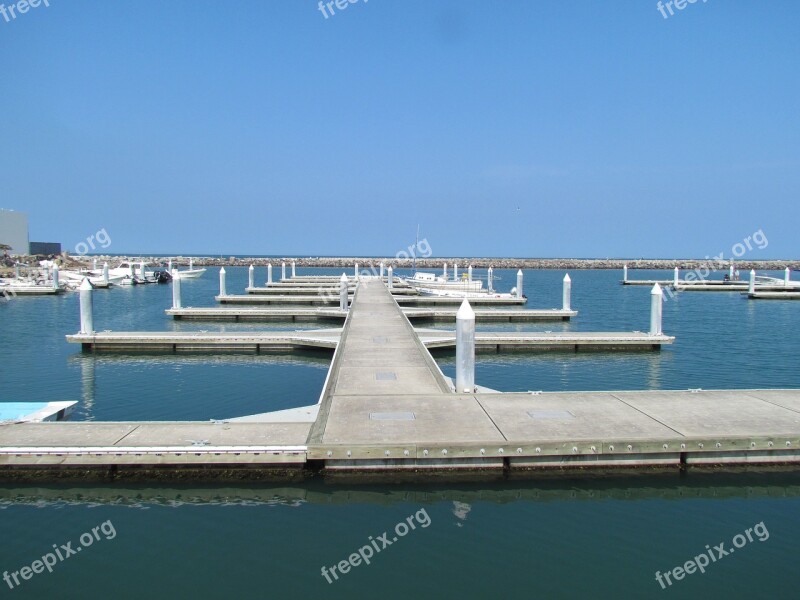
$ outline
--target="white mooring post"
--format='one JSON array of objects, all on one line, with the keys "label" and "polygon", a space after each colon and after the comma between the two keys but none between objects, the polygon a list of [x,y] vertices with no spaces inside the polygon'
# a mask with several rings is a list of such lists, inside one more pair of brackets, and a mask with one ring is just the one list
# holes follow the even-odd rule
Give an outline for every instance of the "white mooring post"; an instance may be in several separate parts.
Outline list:
[{"label": "white mooring post", "polygon": [[650,335],[662,335],[662,320],[663,298],[663,293],[660,286],[657,282],[653,287],[651,293],[651,308],[650,331]]},{"label": "white mooring post", "polygon": [[271,284],[273,283],[272,270],[272,266],[270,262],[267,266],[267,284]]},{"label": "white mooring post", "polygon": [[494,291],[493,288],[493,269],[491,266],[488,268],[487,277],[487,281],[488,289],[490,293]]},{"label": "white mooring post", "polygon": [[523,294],[523,273],[520,268],[517,273],[517,279],[516,294],[517,298],[522,298]]},{"label": "white mooring post", "polygon": [[142,281],[146,281],[145,274],[145,265],[144,261],[140,261],[140,274]]},{"label": "white mooring post", "polygon": [[473,277],[473,269],[472,265],[469,265],[468,268],[468,280],[471,284]]},{"label": "white mooring post", "polygon": [[173,309],[177,309],[181,308],[181,281],[178,275],[177,269],[172,271],[172,289],[173,305]]},{"label": "white mooring post", "polygon": [[281,281],[287,280],[286,279],[286,266],[285,262],[282,262],[281,265]]},{"label": "white mooring post", "polygon": [[674,269],[674,273],[673,284],[676,288],[679,284],[680,269],[677,266]]},{"label": "white mooring post", "polygon": [[453,268],[454,277],[454,281],[457,281],[458,279],[458,268],[457,263],[454,263]]},{"label": "white mooring post", "polygon": [[733,281],[734,280],[735,270],[735,266],[732,260],[729,267],[729,280]]},{"label": "white mooring post", "polygon": [[255,270],[254,265],[250,264],[248,271],[248,287],[250,288],[254,288],[254,272]]},{"label": "white mooring post", "polygon": [[167,270],[171,275],[173,271],[172,260],[170,257],[168,260]]},{"label": "white mooring post", "polygon": [[103,268],[103,280],[105,284],[109,284],[109,270],[108,263],[104,261]]},{"label": "white mooring post", "polygon": [[391,291],[393,288],[393,269],[391,265],[388,268],[387,272],[388,276],[388,289]]},{"label": "white mooring post", "polygon": [[750,273],[749,284],[749,288],[748,293],[752,295],[755,291],[755,278],[756,274],[754,270],[751,270]]},{"label": "white mooring post", "polygon": [[791,272],[789,267],[786,267],[784,273],[784,285],[787,286],[790,284],[790,278]]},{"label": "white mooring post", "polygon": [[456,315],[456,393],[472,393],[474,389],[475,353],[475,314],[469,303],[465,297]]},{"label": "white mooring post", "polygon": [[446,281],[448,277],[448,266],[446,262],[443,265],[443,277]]},{"label": "white mooring post", "polygon": [[193,268],[193,258],[190,257],[189,260],[189,270],[192,270]]},{"label": "white mooring post", "polygon": [[20,277],[20,269],[19,265],[15,265],[15,278],[19,279]]},{"label": "white mooring post", "polygon": [[80,321],[80,334],[89,334],[94,333],[93,320],[92,293],[92,287],[87,277],[85,278],[79,287]]},{"label": "white mooring post", "polygon": [[348,311],[348,279],[345,273],[343,273],[340,279],[340,310],[344,311]]},{"label": "white mooring post", "polygon": [[628,280],[628,268],[627,264],[624,264],[623,267],[623,282],[627,282]]},{"label": "white mooring post", "polygon": [[92,270],[95,271],[97,270],[97,260],[95,257],[93,260],[93,265]]},{"label": "white mooring post", "polygon": [[571,280],[567,272],[563,280],[563,294],[562,292],[563,299],[562,308],[566,311],[571,310]]},{"label": "white mooring post", "polygon": [[357,282],[359,279],[359,268],[358,263],[355,263],[354,266],[354,278]]},{"label": "white mooring post", "polygon": [[224,267],[221,267],[219,274],[219,285],[220,289],[219,296],[227,296],[226,289],[226,272]]},{"label": "white mooring post", "polygon": [[53,289],[58,289],[59,285],[59,268],[58,264],[53,263],[53,269],[52,273],[53,277],[52,283],[53,285]]},{"label": "white mooring post", "polygon": [[385,268],[384,262],[380,262],[380,277],[383,281]]},{"label": "white mooring post", "polygon": [[292,261],[291,268],[292,279],[296,277],[296,265],[295,261]]}]

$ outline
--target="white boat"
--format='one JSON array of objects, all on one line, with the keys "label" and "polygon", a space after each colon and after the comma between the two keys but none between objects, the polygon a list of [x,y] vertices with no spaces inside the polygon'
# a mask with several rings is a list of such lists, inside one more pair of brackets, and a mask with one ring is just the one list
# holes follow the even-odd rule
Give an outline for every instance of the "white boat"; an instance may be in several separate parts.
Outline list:
[{"label": "white boat", "polygon": [[147,271],[145,268],[148,264],[144,262],[122,261],[117,267],[109,269],[109,277],[123,277],[119,280],[118,285],[131,285],[155,283],[164,283],[170,280],[166,270]]},{"label": "white boat", "polygon": [[515,292],[509,293],[491,292],[484,290],[476,292],[453,289],[438,289],[420,287],[416,288],[420,295],[425,296],[463,298],[497,298],[512,299],[517,298]]},{"label": "white boat", "polygon": [[197,269],[190,269],[181,271],[179,270],[173,270],[171,274],[173,278],[184,279],[195,279],[200,277],[206,272],[207,268],[201,268]]},{"label": "white boat", "polygon": [[0,422],[10,423],[31,422],[58,421],[67,419],[77,403],[77,401],[55,401],[53,402],[0,402]]},{"label": "white boat", "polygon": [[72,290],[78,287],[86,277],[93,286],[103,286],[107,284],[112,285],[120,285],[125,276],[123,275],[112,275],[110,269],[107,283],[104,277],[102,271],[82,270],[67,270],[59,272],[59,279],[64,281]]},{"label": "white boat", "polygon": [[403,278],[407,284],[417,289],[422,293],[421,289],[431,290],[454,291],[468,293],[476,293],[484,295],[487,293],[483,288],[483,282],[477,279],[469,280],[466,274],[461,280],[450,280],[432,273],[422,272],[416,272],[412,278]]}]

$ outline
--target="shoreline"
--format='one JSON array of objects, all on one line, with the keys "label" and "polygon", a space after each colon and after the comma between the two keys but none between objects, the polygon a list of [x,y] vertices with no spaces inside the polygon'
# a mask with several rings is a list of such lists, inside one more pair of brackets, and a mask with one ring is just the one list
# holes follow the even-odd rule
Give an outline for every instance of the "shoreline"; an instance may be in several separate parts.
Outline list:
[{"label": "shoreline", "polygon": [[[711,259],[588,259],[566,258],[511,258],[450,257],[446,258],[417,258],[417,268],[441,270],[445,261],[451,271],[454,263],[463,269],[470,265],[476,268],[548,270],[622,269],[625,264],[629,269],[670,270],[676,267],[687,270],[708,268],[712,271],[727,271],[731,261],[718,262]],[[287,267],[293,262],[300,268],[353,268],[356,263],[363,269],[379,268],[380,262],[395,268],[413,268],[413,258],[329,257],[231,257],[225,258],[192,256],[193,264],[198,267],[247,266],[265,267],[270,263],[275,267],[286,261]],[[91,255],[75,256],[64,253],[59,262],[68,266],[91,265],[95,258],[99,264],[107,261],[112,268],[122,261],[138,262],[143,259],[149,266],[166,265],[171,258],[174,267],[186,267],[189,263],[189,257],[179,256],[129,256]],[[800,269],[800,259],[768,259],[764,260],[742,260],[733,262],[738,270],[782,270],[787,267]],[[26,255],[14,257],[20,262],[34,265],[47,257]],[[6,266],[5,270],[14,269]]]}]

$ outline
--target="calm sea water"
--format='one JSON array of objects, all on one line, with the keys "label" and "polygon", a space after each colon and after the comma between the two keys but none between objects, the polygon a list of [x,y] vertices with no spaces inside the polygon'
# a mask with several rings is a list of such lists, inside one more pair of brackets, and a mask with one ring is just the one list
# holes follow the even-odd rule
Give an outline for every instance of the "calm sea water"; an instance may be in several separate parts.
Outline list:
[{"label": "calm sea water", "polygon": [[[21,598],[212,598],[216,597],[449,598],[715,597],[746,598],[795,595],[795,542],[800,532],[800,476],[792,473],[752,473],[537,481],[512,481],[434,487],[397,483],[370,487],[309,482],[300,486],[204,487],[171,488],[118,486],[0,486],[0,572],[15,572],[63,544],[80,545],[80,536],[105,522],[91,546],[13,588],[0,581],[4,595]],[[65,342],[64,335],[78,329],[77,295],[52,298],[22,298],[0,303],[0,401],[80,400],[76,420],[210,420],[316,403],[330,358],[325,353],[287,356],[87,356]],[[477,361],[477,383],[503,391],[550,390],[800,387],[800,334],[797,327],[800,302],[750,302],[734,293],[684,293],[664,304],[664,329],[678,340],[660,353],[546,354],[479,354]],[[575,318],[571,323],[484,325],[483,329],[605,331],[648,329],[650,289],[619,286],[620,271],[572,271]],[[280,328],[277,324],[174,323],[163,312],[172,302],[167,284],[95,292],[95,327],[99,330],[250,330]],[[730,550],[734,537],[761,522],[770,537],[753,541],[662,590],[655,577],[722,543]],[[391,542],[396,524],[416,514],[416,528],[331,584],[320,574],[388,531]],[[526,271],[525,290],[532,308],[560,307],[562,271]],[[215,268],[199,280],[182,283],[184,306],[212,306],[218,280]],[[246,268],[227,269],[229,293],[241,292],[247,283]],[[505,292],[515,285],[515,271],[497,271],[496,287]],[[453,355],[436,355],[445,373],[454,376]],[[631,271],[631,277],[670,279],[667,272]],[[303,268],[297,274],[337,274],[341,271]],[[324,327],[292,324],[287,329]],[[258,269],[257,280],[263,282],[266,269]]]}]

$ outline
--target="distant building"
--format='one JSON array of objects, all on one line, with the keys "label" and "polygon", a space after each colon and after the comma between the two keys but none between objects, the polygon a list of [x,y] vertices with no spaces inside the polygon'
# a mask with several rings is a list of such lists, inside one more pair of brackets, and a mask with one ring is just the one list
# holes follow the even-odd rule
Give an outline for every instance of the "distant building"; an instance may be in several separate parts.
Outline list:
[{"label": "distant building", "polygon": [[10,254],[28,254],[29,250],[29,241],[28,218],[26,213],[4,209],[0,209],[0,244],[6,244],[11,246]]},{"label": "distant building", "polygon": [[56,242],[30,242],[29,248],[29,254],[34,255],[61,255],[61,244]]}]

